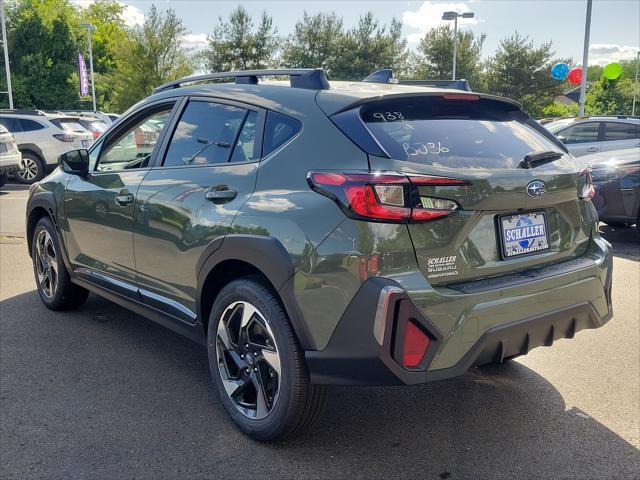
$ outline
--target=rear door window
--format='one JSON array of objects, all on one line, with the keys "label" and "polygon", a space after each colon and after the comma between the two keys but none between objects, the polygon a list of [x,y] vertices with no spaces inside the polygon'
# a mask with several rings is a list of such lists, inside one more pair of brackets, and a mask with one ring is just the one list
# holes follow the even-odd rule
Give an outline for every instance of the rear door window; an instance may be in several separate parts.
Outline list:
[{"label": "rear door window", "polygon": [[32,120],[24,119],[16,119],[19,124],[19,129],[23,132],[27,132],[40,130],[45,128],[44,125],[43,125],[38,122]]},{"label": "rear door window", "polygon": [[617,122],[606,122],[605,126],[604,141],[633,140],[640,138],[640,124],[625,123]]},{"label": "rear door window", "polygon": [[204,101],[191,101],[186,107],[172,136],[164,161],[164,166],[176,166],[217,164],[229,162],[233,154],[233,161],[245,161],[254,159],[254,150],[256,116],[254,112],[235,106]]},{"label": "rear door window", "polygon": [[392,158],[428,165],[450,168],[493,169],[516,168],[526,154],[535,151],[561,151],[558,146],[525,122],[525,118],[517,107],[486,99],[468,100],[447,99],[443,97],[413,97],[368,103],[361,108],[361,117],[372,134]]},{"label": "rear door window", "polygon": [[13,133],[20,132],[19,124],[15,118],[0,117],[0,124],[2,124],[8,131]]}]

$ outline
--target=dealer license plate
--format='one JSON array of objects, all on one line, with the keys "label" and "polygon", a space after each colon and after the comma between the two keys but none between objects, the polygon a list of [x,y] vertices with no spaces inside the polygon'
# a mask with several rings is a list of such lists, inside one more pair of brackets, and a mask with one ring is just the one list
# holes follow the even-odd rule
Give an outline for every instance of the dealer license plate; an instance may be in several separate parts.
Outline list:
[{"label": "dealer license plate", "polygon": [[547,228],[546,216],[544,212],[529,212],[529,213],[510,215],[500,217],[500,227],[502,239],[502,250],[503,258],[512,258],[517,256],[539,252],[549,249],[549,240]]}]

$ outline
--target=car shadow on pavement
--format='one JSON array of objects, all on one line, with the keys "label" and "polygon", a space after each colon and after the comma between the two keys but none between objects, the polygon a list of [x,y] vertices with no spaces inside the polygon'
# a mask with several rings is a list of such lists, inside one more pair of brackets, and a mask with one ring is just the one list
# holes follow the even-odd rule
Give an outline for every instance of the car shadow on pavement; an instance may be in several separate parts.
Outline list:
[{"label": "car shadow on pavement", "polygon": [[546,379],[519,363],[474,370],[457,379],[411,387],[331,387],[329,407],[316,426],[297,438],[273,444],[260,444],[245,437],[234,428],[216,397],[209,377],[206,349],[92,294],[83,309],[65,313],[50,312],[41,305],[35,290],[0,302],[0,330],[1,340],[0,477],[5,478],[77,478],[85,475],[94,478],[401,478],[634,478],[638,472],[639,450],[581,410],[567,407],[561,395]]}]

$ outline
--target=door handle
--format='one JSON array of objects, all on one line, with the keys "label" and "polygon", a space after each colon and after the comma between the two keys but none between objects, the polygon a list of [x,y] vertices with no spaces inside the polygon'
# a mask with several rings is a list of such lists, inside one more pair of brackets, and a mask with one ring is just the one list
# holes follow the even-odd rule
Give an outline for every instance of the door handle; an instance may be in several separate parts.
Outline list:
[{"label": "door handle", "polygon": [[127,189],[122,189],[119,193],[115,198],[116,203],[121,206],[125,206],[133,203],[134,201],[134,195],[130,193]]},{"label": "door handle", "polygon": [[205,198],[210,201],[217,204],[224,203],[228,202],[236,198],[238,192],[232,189],[230,189],[225,185],[218,185],[206,191]]},{"label": "door handle", "polygon": [[588,152],[598,152],[600,149],[597,147],[591,147],[586,150]]}]

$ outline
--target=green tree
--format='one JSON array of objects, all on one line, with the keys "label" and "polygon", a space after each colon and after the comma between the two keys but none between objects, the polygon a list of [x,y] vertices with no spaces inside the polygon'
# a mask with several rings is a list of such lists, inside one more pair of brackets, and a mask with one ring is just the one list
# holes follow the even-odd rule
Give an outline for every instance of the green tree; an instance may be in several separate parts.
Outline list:
[{"label": "green tree", "polygon": [[275,64],[274,58],[277,48],[277,30],[273,25],[273,19],[263,11],[258,27],[254,30],[254,21],[244,7],[238,6],[230,15],[228,21],[224,21],[220,16],[217,24],[214,28],[213,33],[209,38],[209,46],[203,53],[206,68],[213,72],[222,71],[266,68]]},{"label": "green tree", "polygon": [[633,85],[631,79],[621,77],[615,80],[609,80],[604,77],[602,77],[592,84],[586,96],[585,105],[585,113],[592,115],[618,115],[631,114],[632,106]]},{"label": "green tree", "polygon": [[332,71],[332,77],[336,79],[353,80],[360,80],[376,70],[384,68],[391,68],[400,75],[406,68],[406,62],[408,55],[406,41],[401,36],[402,23],[393,18],[387,30],[387,25],[380,25],[379,21],[374,17],[371,11],[360,17],[358,24],[344,35],[341,42],[340,54],[336,59],[335,65]]},{"label": "green tree", "polygon": [[303,18],[296,23],[294,31],[286,40],[281,57],[281,62],[285,67],[296,68],[309,68],[322,67],[330,74],[340,55],[341,43],[344,35],[342,19],[334,13],[320,13],[313,15],[304,12]]},{"label": "green tree", "polygon": [[[127,32],[123,16],[124,6],[114,0],[99,0],[92,3],[85,9],[80,9],[80,17],[82,21],[91,23],[97,27],[92,34],[92,43],[97,103],[99,109],[109,111],[114,109],[114,98],[116,90],[115,78],[120,67],[121,53],[127,39]],[[82,37],[83,51],[87,52],[88,47],[86,35]]]},{"label": "green tree", "polygon": [[[443,79],[448,79],[452,78],[453,62],[454,33],[448,24],[429,30],[421,40],[418,47],[417,67],[415,73],[416,78]],[[481,56],[486,34],[476,35],[467,29],[466,31],[458,31],[458,46],[456,56],[456,78],[467,79],[474,90],[479,88],[481,68]]]},{"label": "green tree", "polygon": [[188,52],[181,44],[182,39],[187,32],[181,21],[171,9],[163,13],[152,6],[145,18],[143,25],[135,27],[129,30],[127,39],[123,46],[122,55],[118,71],[115,77],[116,89],[114,97],[114,103],[119,110],[123,110],[152,93],[153,89],[160,84],[191,74],[193,70],[192,62]]},{"label": "green tree", "polygon": [[66,0],[22,0],[8,9],[8,39],[11,62],[14,103],[17,108],[61,109],[79,107],[79,100],[77,69],[78,38],[80,34],[77,10]]},{"label": "green tree", "polygon": [[564,83],[554,80],[550,75],[550,69],[553,64],[562,60],[553,59],[554,53],[551,48],[551,42],[545,43],[537,48],[528,37],[515,32],[512,36],[501,41],[498,49],[494,55],[487,63],[485,88],[490,93],[514,99],[522,103],[525,111],[534,116],[542,116],[544,105],[549,105],[562,91]]}]

